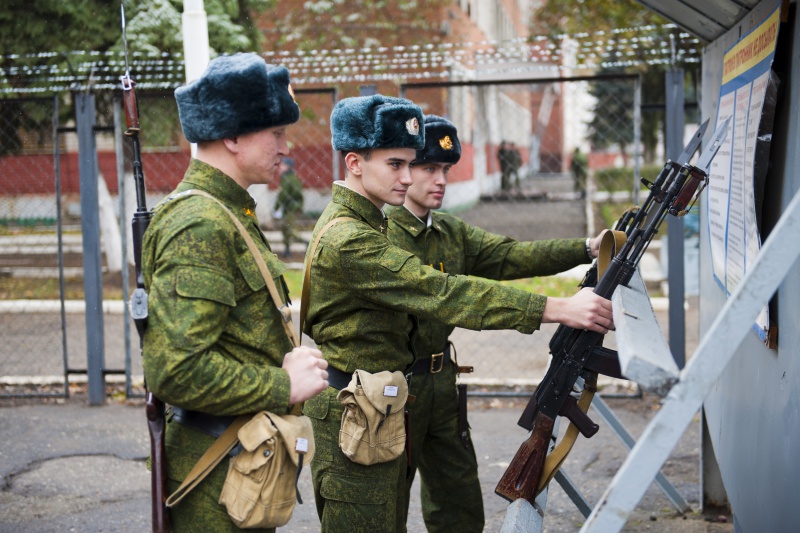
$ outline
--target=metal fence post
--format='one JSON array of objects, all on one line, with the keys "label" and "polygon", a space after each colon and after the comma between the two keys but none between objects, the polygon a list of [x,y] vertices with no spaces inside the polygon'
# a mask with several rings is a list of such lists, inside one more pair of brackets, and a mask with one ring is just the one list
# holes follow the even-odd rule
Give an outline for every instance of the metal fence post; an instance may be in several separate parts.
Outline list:
[{"label": "metal fence post", "polygon": [[[684,307],[685,291],[684,268],[684,222],[682,217],[668,217],[667,225],[668,239],[669,327],[669,345],[678,368],[683,368],[685,364],[685,318]],[[684,73],[682,69],[666,70],[666,139],[667,157],[673,161],[677,159],[683,146],[684,118],[684,97],[683,93]]]},{"label": "metal fence post", "polygon": [[98,176],[98,162],[94,129],[96,113],[94,94],[73,93],[76,111],[76,122],[79,144],[80,197],[83,257],[85,314],[87,342],[87,361],[88,399],[90,405],[100,405],[104,403],[105,395],[104,368],[104,341],[102,279],[102,262],[100,242],[99,205],[97,180]]}]

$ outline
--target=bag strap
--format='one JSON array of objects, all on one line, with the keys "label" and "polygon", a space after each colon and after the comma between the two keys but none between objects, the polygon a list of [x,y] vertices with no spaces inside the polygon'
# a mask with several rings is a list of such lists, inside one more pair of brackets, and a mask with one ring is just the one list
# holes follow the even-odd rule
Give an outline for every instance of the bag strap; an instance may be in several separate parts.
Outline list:
[{"label": "bag strap", "polygon": [[169,509],[176,505],[211,472],[234,447],[238,440],[238,431],[251,417],[247,415],[242,415],[235,419],[227,429],[220,435],[197,462],[176,491],[167,498],[165,505]]},{"label": "bag strap", "polygon": [[229,216],[243,237],[260,271],[275,305],[282,317],[283,326],[289,339],[294,347],[300,346],[299,338],[292,325],[292,317],[291,308],[285,303],[281,299],[276,286],[262,255],[252,238],[243,225],[230,210],[229,208],[213,196],[203,191],[195,189],[191,189],[183,192],[173,197],[196,195],[202,196],[210,199],[216,202]]},{"label": "bag strap", "polygon": [[338,217],[329,221],[320,231],[313,243],[307,258],[305,268],[301,299],[300,322],[300,332],[302,333],[308,309],[308,303],[310,295],[310,269],[316,250],[321,238],[330,227],[340,222],[350,220],[354,221],[357,219],[350,217]]}]

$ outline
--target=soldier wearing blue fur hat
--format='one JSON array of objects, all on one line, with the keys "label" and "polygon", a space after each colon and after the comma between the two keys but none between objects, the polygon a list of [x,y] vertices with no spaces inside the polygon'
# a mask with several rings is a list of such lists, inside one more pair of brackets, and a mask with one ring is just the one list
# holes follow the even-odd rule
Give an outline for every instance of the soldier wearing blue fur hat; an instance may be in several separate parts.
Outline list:
[{"label": "soldier wearing blue fur hat", "polygon": [[[351,427],[347,424],[358,412],[348,400],[347,391],[359,391],[380,405],[394,405],[399,390],[408,390],[406,382],[417,358],[414,345],[417,318],[467,329],[511,329],[530,334],[544,321],[563,321],[581,328],[604,332],[613,326],[610,302],[596,298],[590,290],[575,299],[548,298],[480,279],[453,275],[434,269],[409,252],[391,243],[386,234],[388,222],[383,207],[403,205],[412,182],[412,162],[427,145],[421,109],[408,100],[377,95],[344,99],[336,104],[331,116],[332,146],[342,154],[345,168],[345,181],[334,183],[332,200],[318,220],[306,258],[310,278],[308,302],[304,302],[301,318],[302,331],[312,337],[328,362],[330,388],[304,403],[304,413],[311,418],[317,446],[311,473],[323,532],[356,531],[406,531],[407,495],[406,485],[412,451],[401,444],[408,434],[393,423]],[[398,455],[363,459],[351,446],[356,440],[368,447],[390,446],[400,440]],[[394,379],[399,375],[401,382],[373,388],[374,379]],[[578,305],[585,311],[579,320],[563,312]],[[390,420],[390,409],[383,407],[381,421]],[[406,408],[401,401],[391,412]]]},{"label": "soldier wearing blue fur hat", "polygon": [[[236,417],[266,410],[280,415],[327,387],[327,365],[318,350],[306,347],[294,348],[283,327],[283,317],[277,309],[251,252],[227,212],[211,198],[187,193],[201,190],[229,209],[253,238],[286,303],[289,298],[282,275],[286,267],[278,260],[261,234],[255,214],[255,202],[246,189],[251,185],[269,183],[276,179],[281,158],[289,156],[285,128],[298,120],[299,110],[289,86],[289,71],[268,65],[257,54],[241,54],[213,59],[202,77],[175,91],[182,129],[187,139],[197,144],[197,154],[174,192],[154,209],[153,218],[144,236],[142,250],[144,283],[149,296],[149,322],[143,342],[143,366],[147,385],[154,395],[171,406],[165,436],[169,491],[175,491],[206,450]],[[229,455],[171,511],[173,531],[230,531],[238,529],[218,502],[229,465]]]},{"label": "soldier wearing blue fur hat", "polygon": [[[551,275],[591,261],[597,254],[600,238],[520,242],[467,224],[456,216],[436,210],[442,207],[450,170],[460,159],[462,150],[455,125],[447,119],[434,115],[426,115],[424,120],[425,146],[417,152],[411,167],[412,184],[408,189],[403,206],[387,208],[390,240],[436,270],[453,275],[468,275],[497,280]],[[419,470],[423,518],[429,532],[481,532],[484,526],[483,504],[476,457],[470,437],[465,401],[466,385],[457,385],[457,373],[473,369],[457,365],[455,347],[447,340],[454,328],[440,321],[420,318],[413,344],[416,358],[411,370],[410,393],[417,399],[409,407],[411,415],[411,476],[407,479],[406,488],[410,493],[415,471]]]}]

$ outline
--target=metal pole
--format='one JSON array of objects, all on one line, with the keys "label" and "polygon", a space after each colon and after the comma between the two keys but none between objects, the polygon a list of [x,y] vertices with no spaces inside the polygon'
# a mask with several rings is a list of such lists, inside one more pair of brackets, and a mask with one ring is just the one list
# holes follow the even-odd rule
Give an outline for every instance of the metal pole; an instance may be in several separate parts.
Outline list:
[{"label": "metal pole", "polygon": [[634,170],[632,196],[633,205],[640,205],[641,173],[642,152],[641,147],[641,92],[642,80],[640,75],[636,80],[634,88],[634,110],[633,123],[634,131],[633,144]]},{"label": "metal pole", "polygon": [[104,366],[104,331],[102,299],[102,262],[100,240],[98,177],[98,164],[94,129],[96,115],[94,94],[73,93],[76,110],[76,122],[79,145],[80,197],[83,255],[85,314],[87,349],[88,400],[90,405],[100,405],[104,403],[105,397]]},{"label": "metal pole", "polygon": [[67,333],[65,298],[64,263],[63,250],[63,226],[61,196],[60,147],[59,124],[59,96],[55,95],[53,101],[53,116],[52,121],[54,149],[54,168],[56,203],[57,237],[60,308],[60,319],[62,338],[62,356],[64,376],[64,397],[69,398],[69,373]]},{"label": "metal pole", "polygon": [[[685,364],[685,315],[684,311],[685,291],[684,266],[684,225],[682,217],[668,217],[667,225],[668,243],[669,327],[669,345],[678,368],[683,368]],[[684,71],[676,68],[666,71],[666,139],[667,157],[673,161],[678,158],[683,147],[684,117],[684,97],[683,93]]]},{"label": "metal pole", "polygon": [[123,311],[124,315],[123,319],[126,396],[128,398],[132,397],[130,319],[130,311],[128,306],[129,298],[129,268],[127,247],[128,217],[125,207],[125,199],[126,195],[124,167],[124,151],[121,100],[115,98],[113,109],[116,164],[118,181],[118,201],[119,223],[121,239],[122,271]]}]

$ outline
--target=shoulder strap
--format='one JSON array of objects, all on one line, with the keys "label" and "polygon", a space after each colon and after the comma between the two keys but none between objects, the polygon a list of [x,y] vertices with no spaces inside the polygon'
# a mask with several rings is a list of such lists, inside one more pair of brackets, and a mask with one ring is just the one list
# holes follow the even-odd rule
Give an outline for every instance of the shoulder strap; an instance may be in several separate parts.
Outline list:
[{"label": "shoulder strap", "polygon": [[214,442],[197,462],[176,491],[167,498],[164,505],[169,508],[176,505],[211,472],[234,447],[238,441],[238,430],[252,418],[246,414],[235,419],[225,431]]},{"label": "shoulder strap", "polygon": [[308,304],[310,292],[310,269],[316,250],[321,238],[329,228],[339,222],[357,219],[350,217],[337,217],[328,222],[321,230],[314,241],[307,257],[304,272],[304,276],[301,299],[300,322],[300,332],[302,333],[308,309]]},{"label": "shoulder strap", "polygon": [[252,238],[242,224],[230,210],[221,202],[213,196],[203,191],[195,189],[191,189],[178,194],[172,198],[177,198],[182,196],[199,195],[210,199],[216,202],[229,216],[243,237],[260,271],[276,307],[283,318],[282,322],[286,333],[294,348],[300,346],[299,338],[292,325],[291,309],[287,304],[282,301],[271,275],[261,254]]}]

